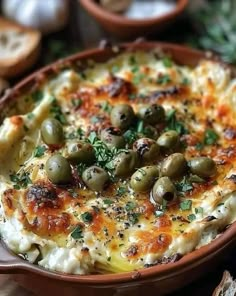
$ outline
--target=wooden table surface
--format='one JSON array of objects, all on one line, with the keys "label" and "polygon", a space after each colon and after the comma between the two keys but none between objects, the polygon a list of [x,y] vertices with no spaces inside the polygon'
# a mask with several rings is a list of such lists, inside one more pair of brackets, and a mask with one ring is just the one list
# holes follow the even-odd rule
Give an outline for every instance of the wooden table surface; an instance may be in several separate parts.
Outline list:
[{"label": "wooden table surface", "polygon": [[[96,47],[101,39],[108,39],[114,42],[118,42],[121,40],[118,40],[104,31],[80,6],[76,0],[70,0],[71,10],[69,23],[66,28],[62,31],[48,36],[43,39],[43,50],[39,61],[35,67],[35,70],[50,61],[59,57],[63,54],[65,55],[73,51],[87,48]],[[214,289],[219,283],[225,269],[229,270],[233,276],[236,276],[236,267],[235,252],[231,251],[218,268],[207,274],[203,274],[201,279],[182,289],[168,296],[179,296],[188,295],[195,296],[199,295],[206,296],[211,295]],[[152,36],[152,39],[157,40],[161,40],[184,43],[186,34],[191,34],[191,24],[187,18],[183,17],[178,23],[177,25],[157,36]],[[0,275],[0,296],[34,296],[33,294],[20,287],[12,280],[10,275]],[[13,84],[17,81],[13,81],[11,83]]]}]

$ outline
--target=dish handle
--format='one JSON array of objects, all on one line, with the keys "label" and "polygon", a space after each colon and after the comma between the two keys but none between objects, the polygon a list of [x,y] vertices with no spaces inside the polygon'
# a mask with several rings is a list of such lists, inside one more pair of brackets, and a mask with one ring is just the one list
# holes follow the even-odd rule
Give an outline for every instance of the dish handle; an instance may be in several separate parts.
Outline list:
[{"label": "dish handle", "polygon": [[21,259],[15,255],[10,252],[6,247],[2,240],[0,238],[0,273],[16,273],[17,270],[21,269],[23,264]]}]

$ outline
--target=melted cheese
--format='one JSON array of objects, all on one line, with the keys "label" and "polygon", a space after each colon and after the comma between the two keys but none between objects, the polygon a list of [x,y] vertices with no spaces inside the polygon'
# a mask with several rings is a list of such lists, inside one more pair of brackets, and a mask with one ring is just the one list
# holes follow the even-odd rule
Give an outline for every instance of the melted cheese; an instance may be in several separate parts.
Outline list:
[{"label": "melted cheese", "polygon": [[[41,91],[43,95],[40,101],[33,101],[28,113],[6,117],[0,128],[0,192],[1,196],[0,223],[1,236],[9,247],[17,254],[24,254],[27,259],[32,262],[38,257],[38,264],[48,269],[67,273],[82,274],[97,272],[122,272],[162,263],[163,259],[170,260],[177,254],[184,255],[210,242],[229,224],[235,221],[236,205],[236,185],[234,179],[229,177],[236,175],[235,145],[236,137],[235,113],[236,89],[236,79],[231,79],[229,71],[216,62],[202,61],[195,69],[174,64],[168,67],[152,53],[137,52],[122,54],[104,64],[95,64],[82,74],[71,69],[63,71],[43,85]],[[67,138],[71,138],[80,127],[86,135],[93,130],[97,131],[109,125],[109,114],[100,107],[105,102],[112,106],[122,102],[128,102],[136,111],[141,104],[150,102],[162,104],[167,114],[172,108],[190,132],[186,137],[187,148],[184,153],[187,160],[199,155],[209,155],[217,162],[218,172],[216,178],[203,185],[197,185],[178,199],[177,203],[169,206],[161,216],[155,216],[157,210],[150,200],[149,194],[135,194],[129,186],[129,180],[119,181],[100,194],[91,191],[81,186],[72,189],[76,196],[72,196],[68,187],[55,187],[48,181],[44,166],[47,160],[53,152],[45,147],[45,151],[41,157],[35,157],[35,148],[43,144],[39,131],[42,121],[49,116],[54,116],[55,103],[61,108],[67,122],[63,127]],[[10,176],[16,172],[26,172],[33,184],[44,186],[56,193],[57,199],[38,200],[29,198],[29,188],[33,185],[28,182],[24,188],[14,188],[15,183]],[[196,144],[202,141],[206,128],[213,128],[219,136],[218,145],[207,145],[200,151],[196,149]],[[81,238],[75,239],[70,235],[79,224],[83,232]],[[84,222],[80,215],[90,211],[94,220],[90,223]],[[181,209],[180,203],[187,200],[191,201],[191,207],[186,210]],[[120,186],[126,187],[126,192],[120,196],[116,193]],[[28,94],[18,99],[24,104],[32,96]],[[81,107],[73,105],[73,100],[81,100]],[[127,210],[127,203],[135,204],[134,208]],[[186,78],[190,82],[186,86]],[[59,152],[64,153],[62,147]]]}]

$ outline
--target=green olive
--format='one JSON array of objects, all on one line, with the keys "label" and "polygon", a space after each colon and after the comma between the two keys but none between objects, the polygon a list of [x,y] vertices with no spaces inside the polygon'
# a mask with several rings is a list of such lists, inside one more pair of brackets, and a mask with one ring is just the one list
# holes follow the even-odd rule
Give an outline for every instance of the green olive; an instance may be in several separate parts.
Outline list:
[{"label": "green olive", "polygon": [[124,148],[125,144],[125,140],[121,133],[120,129],[114,127],[110,127],[101,131],[101,140],[110,148],[114,148],[112,147],[119,148]]},{"label": "green olive", "polygon": [[78,163],[83,163],[90,164],[94,163],[95,159],[95,152],[93,146],[89,143],[79,140],[80,141],[72,141],[67,143],[65,151],[65,157],[71,162],[75,164]]},{"label": "green olive", "polygon": [[207,177],[211,177],[215,175],[217,171],[215,161],[208,157],[197,157],[192,159],[191,159],[188,164],[192,173],[204,178]]},{"label": "green olive", "polygon": [[72,178],[72,171],[69,163],[65,158],[58,154],[51,156],[47,161],[45,167],[47,175],[50,181],[54,184],[58,184],[58,185],[62,184],[66,184],[71,182]]},{"label": "green olive", "polygon": [[41,125],[41,134],[43,142],[48,145],[59,145],[63,144],[64,138],[63,129],[61,123],[57,120],[53,118],[48,118],[43,121]]},{"label": "green olive", "polygon": [[180,177],[186,171],[187,167],[187,162],[185,159],[184,155],[180,153],[175,153],[173,154],[172,154],[165,159],[164,160],[161,167],[161,172],[162,176],[167,176],[171,178],[174,177]]},{"label": "green olive", "polygon": [[165,111],[163,107],[159,105],[155,104],[151,104],[153,105],[143,105],[138,111],[138,116],[147,123],[152,124],[156,124],[164,122],[165,118]]},{"label": "green olive", "polygon": [[165,151],[175,151],[178,147],[180,143],[180,139],[179,135],[176,131],[172,130],[165,132],[157,139],[157,144]]},{"label": "green olive", "polygon": [[158,179],[155,183],[152,190],[152,197],[155,202],[159,204],[163,204],[163,200],[167,201],[168,202],[173,201],[176,197],[177,194],[176,189],[174,185],[169,178],[170,177],[163,177],[159,179]]},{"label": "green olive", "polygon": [[111,112],[111,122],[113,126],[122,129],[126,129],[134,122],[135,116],[133,109],[130,105],[126,104],[119,104],[114,107]]},{"label": "green olive", "polygon": [[120,177],[124,177],[128,176],[133,173],[133,172],[139,165],[139,160],[137,152],[132,150],[128,150],[120,153],[112,160],[111,165],[114,169],[113,171],[114,175],[115,176]]},{"label": "green olive", "polygon": [[97,166],[91,166],[84,171],[82,175],[82,179],[88,188],[94,191],[99,192],[106,188],[109,182],[109,176],[107,172],[102,168]]},{"label": "green olive", "polygon": [[159,174],[159,170],[157,166],[147,166],[139,169],[131,176],[131,179],[130,184],[132,189],[136,192],[145,192],[151,189],[156,179],[158,178]]},{"label": "green olive", "polygon": [[144,132],[143,132],[146,137],[156,140],[158,139],[159,134],[156,128],[150,125],[146,125],[144,128]]},{"label": "green olive", "polygon": [[143,162],[151,162],[156,161],[159,155],[159,147],[155,141],[151,139],[147,138],[140,138],[133,144],[133,148],[139,155]]}]

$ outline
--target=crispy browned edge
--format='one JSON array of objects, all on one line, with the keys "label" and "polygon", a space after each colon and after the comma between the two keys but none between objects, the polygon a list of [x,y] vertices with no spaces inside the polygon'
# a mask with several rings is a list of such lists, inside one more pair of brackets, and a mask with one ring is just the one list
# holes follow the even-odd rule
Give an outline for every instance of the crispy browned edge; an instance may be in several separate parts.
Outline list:
[{"label": "crispy browned edge", "polygon": [[[223,252],[236,244],[236,223],[232,223],[225,231],[209,244],[198,249],[184,256],[177,262],[152,267],[136,271],[116,274],[88,275],[74,275],[52,272],[45,269],[22,260],[7,249],[3,242],[0,242],[0,272],[11,273],[22,271],[37,274],[48,278],[70,282],[74,282],[86,285],[91,285],[106,286],[138,280],[141,283],[148,279],[151,280],[155,278],[166,280],[181,273],[186,273],[186,277],[189,270],[196,269],[201,265],[205,266],[210,261],[218,260]],[[44,75],[50,75],[58,71],[65,66],[79,62],[83,64],[89,59],[98,62],[104,62],[109,58],[123,51],[143,50],[148,51],[159,50],[170,55],[177,63],[192,66],[196,65],[199,61],[206,58],[211,59],[218,60],[218,58],[202,52],[185,47],[173,44],[154,42],[134,42],[110,47],[88,50],[59,61],[44,68],[34,73],[15,86],[11,91],[10,89],[0,101],[0,110],[3,110],[9,102],[13,103],[21,93],[33,88],[41,80]],[[224,67],[228,67],[226,64],[222,63]]]}]

